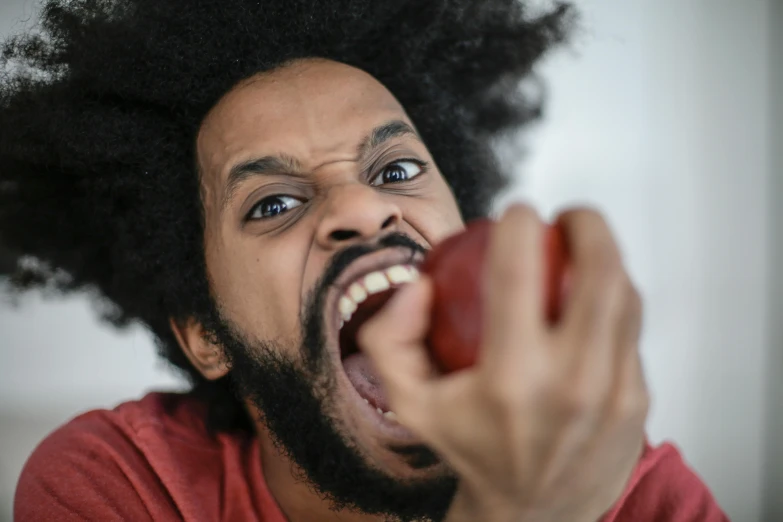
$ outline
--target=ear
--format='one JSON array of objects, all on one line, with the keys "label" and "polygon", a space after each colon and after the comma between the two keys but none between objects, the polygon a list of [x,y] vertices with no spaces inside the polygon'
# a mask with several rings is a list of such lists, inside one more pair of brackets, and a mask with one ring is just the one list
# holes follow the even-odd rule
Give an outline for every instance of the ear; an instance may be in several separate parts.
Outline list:
[{"label": "ear", "polygon": [[182,350],[189,360],[207,380],[216,380],[226,375],[230,369],[224,356],[223,350],[209,341],[201,324],[191,319],[183,323],[170,319],[170,326]]}]

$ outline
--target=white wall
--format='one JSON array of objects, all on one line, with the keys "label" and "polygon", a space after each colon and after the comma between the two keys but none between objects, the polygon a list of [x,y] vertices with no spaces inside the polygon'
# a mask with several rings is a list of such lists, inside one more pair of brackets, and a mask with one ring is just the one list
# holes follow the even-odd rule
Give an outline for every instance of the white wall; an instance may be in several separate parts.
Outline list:
[{"label": "white wall", "polygon": [[[550,82],[551,96],[547,122],[536,130],[532,143],[533,153],[520,169],[521,181],[501,203],[520,197],[533,201],[547,212],[575,200],[599,205],[610,218],[646,302],[646,326],[643,350],[654,401],[649,428],[653,440],[674,439],[735,521],[761,520],[766,376],[779,379],[781,374],[764,373],[769,342],[765,304],[769,270],[770,148],[769,26],[766,22],[770,1],[582,0],[583,26],[570,51],[557,54],[540,69]],[[17,311],[0,305],[0,345],[5,363],[0,370],[0,503],[7,502],[22,460],[42,435],[78,411],[139,396],[146,388],[178,385],[157,363],[149,336],[138,329],[119,335],[97,324],[84,298],[51,303],[30,296]],[[19,17],[25,0],[1,0],[0,31],[10,26],[8,16]]]},{"label": "white wall", "polygon": [[[783,520],[783,454],[783,322],[781,318],[783,311],[783,274],[777,267],[783,266],[783,235],[780,231],[780,227],[783,222],[783,206],[778,203],[783,193],[783,100],[779,95],[771,98],[771,116],[770,156],[772,163],[770,173],[772,185],[768,200],[772,206],[770,216],[772,220],[770,234],[771,246],[774,250],[769,272],[771,280],[769,299],[768,317],[772,331],[767,376],[768,396],[767,451],[765,483],[765,520],[774,521]],[[770,60],[772,77],[771,86],[771,93],[783,93],[783,2],[777,1],[770,4],[771,14],[769,23],[772,33],[772,44]]]}]

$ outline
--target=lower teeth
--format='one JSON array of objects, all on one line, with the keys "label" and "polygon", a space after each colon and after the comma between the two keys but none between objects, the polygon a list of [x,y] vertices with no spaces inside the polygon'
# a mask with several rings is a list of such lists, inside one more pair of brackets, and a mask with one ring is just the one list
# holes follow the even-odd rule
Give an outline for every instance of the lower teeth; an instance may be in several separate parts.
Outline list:
[{"label": "lower teeth", "polygon": [[[396,414],[392,411],[388,411],[384,412],[381,408],[376,407],[376,412],[380,415],[381,415],[385,418],[392,421],[396,421],[398,419],[397,418]],[[364,398],[363,397],[364,402],[369,405],[370,404],[368,400]]]}]

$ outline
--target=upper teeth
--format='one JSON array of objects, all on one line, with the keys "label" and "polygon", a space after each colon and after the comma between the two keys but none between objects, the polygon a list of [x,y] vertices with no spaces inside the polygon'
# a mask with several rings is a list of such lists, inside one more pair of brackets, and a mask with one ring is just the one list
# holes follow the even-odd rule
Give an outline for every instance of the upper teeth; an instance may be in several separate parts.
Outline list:
[{"label": "upper teeth", "polygon": [[396,265],[388,268],[367,274],[352,284],[339,300],[338,307],[342,320],[341,327],[350,320],[358,305],[365,301],[368,296],[388,290],[393,285],[398,285],[414,281],[419,277],[419,271],[412,265]]},{"label": "upper teeth", "polygon": [[[387,419],[393,421],[397,422],[397,416],[395,412],[391,411],[384,411],[380,408],[376,407],[376,412],[380,415],[381,415]],[[369,405],[370,404],[368,400],[369,399],[363,398],[364,402]]]},{"label": "upper teeth", "polygon": [[348,293],[350,297],[356,304],[360,304],[367,298],[368,294],[364,287],[360,283],[356,282],[349,287]]}]

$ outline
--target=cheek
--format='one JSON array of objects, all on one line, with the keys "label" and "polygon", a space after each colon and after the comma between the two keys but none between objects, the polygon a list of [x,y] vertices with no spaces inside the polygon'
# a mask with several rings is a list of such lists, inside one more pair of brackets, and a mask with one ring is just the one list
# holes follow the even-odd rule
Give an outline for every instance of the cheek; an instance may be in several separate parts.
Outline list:
[{"label": "cheek", "polygon": [[214,291],[224,312],[246,336],[257,339],[289,339],[299,335],[299,311],[304,257],[286,244],[278,244],[248,235],[232,242],[226,241],[210,249],[207,261]]},{"label": "cheek", "polygon": [[439,176],[429,195],[425,197],[406,200],[404,213],[405,219],[426,242],[430,246],[434,245],[449,236],[464,229],[465,226],[454,197],[445,181]]}]

